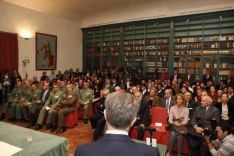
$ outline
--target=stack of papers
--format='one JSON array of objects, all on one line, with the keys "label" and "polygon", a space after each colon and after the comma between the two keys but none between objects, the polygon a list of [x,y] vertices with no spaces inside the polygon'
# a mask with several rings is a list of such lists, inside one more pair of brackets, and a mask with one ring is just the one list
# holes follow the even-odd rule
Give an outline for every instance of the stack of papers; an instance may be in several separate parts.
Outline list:
[{"label": "stack of papers", "polygon": [[0,156],[10,156],[22,150],[22,148],[17,147],[4,142],[1,142],[0,140]]}]

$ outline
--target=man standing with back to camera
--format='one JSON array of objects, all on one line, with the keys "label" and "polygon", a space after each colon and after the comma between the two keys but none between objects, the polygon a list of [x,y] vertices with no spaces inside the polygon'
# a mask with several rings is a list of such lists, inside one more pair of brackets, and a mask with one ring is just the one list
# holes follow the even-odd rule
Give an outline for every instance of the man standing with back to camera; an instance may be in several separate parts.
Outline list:
[{"label": "man standing with back to camera", "polygon": [[77,156],[159,156],[157,148],[148,147],[148,146],[141,144],[134,143],[129,137],[128,134],[129,130],[136,120],[136,116],[139,109],[139,101],[134,100],[133,95],[125,92],[115,92],[108,95],[106,99],[105,104],[106,110],[105,108],[104,114],[106,121],[107,126],[107,130],[102,140],[89,144],[83,145],[79,145],[74,155]]}]

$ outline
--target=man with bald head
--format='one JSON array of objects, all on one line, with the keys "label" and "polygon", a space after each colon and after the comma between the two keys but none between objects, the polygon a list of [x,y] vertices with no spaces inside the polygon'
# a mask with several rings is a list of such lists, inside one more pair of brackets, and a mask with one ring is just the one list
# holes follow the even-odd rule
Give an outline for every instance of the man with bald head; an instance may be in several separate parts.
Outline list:
[{"label": "man with bald head", "polygon": [[191,150],[191,156],[201,156],[208,156],[211,154],[210,153],[206,144],[204,143],[202,133],[203,133],[205,129],[209,128],[210,130],[211,126],[211,120],[215,120],[218,124],[220,122],[220,118],[219,111],[217,108],[212,105],[212,100],[210,96],[206,95],[203,95],[201,101],[201,106],[197,107],[193,115],[191,122],[193,129],[190,130],[189,134],[189,138]]}]

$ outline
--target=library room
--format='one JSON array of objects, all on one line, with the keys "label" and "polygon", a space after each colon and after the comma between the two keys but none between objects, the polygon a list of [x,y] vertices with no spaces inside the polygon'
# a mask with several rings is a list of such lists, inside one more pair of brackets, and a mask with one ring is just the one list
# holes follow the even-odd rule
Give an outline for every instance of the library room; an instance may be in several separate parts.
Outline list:
[{"label": "library room", "polygon": [[234,156],[234,0],[101,0],[97,1],[85,0],[0,0],[0,156],[130,156]]}]

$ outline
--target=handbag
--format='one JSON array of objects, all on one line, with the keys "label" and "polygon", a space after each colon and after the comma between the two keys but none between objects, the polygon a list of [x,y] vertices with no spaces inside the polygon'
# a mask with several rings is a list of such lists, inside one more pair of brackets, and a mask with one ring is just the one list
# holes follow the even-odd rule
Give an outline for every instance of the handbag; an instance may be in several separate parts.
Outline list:
[{"label": "handbag", "polygon": [[[173,129],[176,133],[184,135],[188,134],[188,129],[186,125],[177,126],[171,125],[172,127],[172,131]],[[173,119],[174,123],[176,121],[180,123],[181,123],[183,119]]]},{"label": "handbag", "polygon": [[186,135],[188,132],[187,126],[174,126],[173,124],[172,128],[175,132],[179,134]]}]

